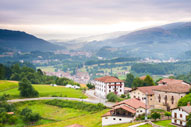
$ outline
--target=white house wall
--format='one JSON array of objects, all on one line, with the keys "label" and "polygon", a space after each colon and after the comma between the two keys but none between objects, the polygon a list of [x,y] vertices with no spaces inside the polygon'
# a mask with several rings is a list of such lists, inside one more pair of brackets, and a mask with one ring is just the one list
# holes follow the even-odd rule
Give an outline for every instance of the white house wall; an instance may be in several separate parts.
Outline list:
[{"label": "white house wall", "polygon": [[[177,124],[180,125],[180,121],[182,121],[182,126],[186,126],[186,116],[188,116],[188,113],[187,113],[181,109],[179,110],[180,109],[176,109],[172,110],[172,117],[171,121],[173,124]],[[177,114],[177,118],[175,118],[175,112]],[[182,118],[181,119],[180,114],[182,114]],[[176,123],[175,121],[176,119]]]},{"label": "white house wall", "polygon": [[133,121],[133,117],[126,117],[112,116],[108,116],[106,117],[102,117],[102,126],[111,125],[115,124],[128,123],[132,121]]}]

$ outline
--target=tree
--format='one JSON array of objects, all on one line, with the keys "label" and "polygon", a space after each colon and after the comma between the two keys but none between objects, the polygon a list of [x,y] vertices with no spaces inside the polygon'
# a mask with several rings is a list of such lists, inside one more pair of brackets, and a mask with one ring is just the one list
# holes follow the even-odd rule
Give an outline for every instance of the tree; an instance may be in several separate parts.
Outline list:
[{"label": "tree", "polygon": [[189,101],[191,104],[191,93],[188,94],[180,99],[178,102],[178,106],[186,106],[188,103]]},{"label": "tree", "polygon": [[144,86],[154,86],[155,84],[151,76],[149,75],[147,75],[144,80]]},{"label": "tree", "polygon": [[191,127],[191,112],[187,117],[187,127]]},{"label": "tree", "polygon": [[90,83],[89,82],[86,86],[90,89],[92,89],[96,87]]},{"label": "tree", "polygon": [[24,78],[19,82],[19,86],[20,96],[23,97],[38,97],[39,93],[33,88],[30,81],[25,78]]},{"label": "tree", "polygon": [[132,84],[134,79],[134,75],[130,73],[126,75],[125,84],[125,86],[132,87]]},{"label": "tree", "polygon": [[20,115],[22,116],[22,117],[24,121],[29,122],[35,122],[41,119],[41,116],[37,113],[33,113],[31,109],[25,108],[21,111]]},{"label": "tree", "polygon": [[156,121],[158,118],[159,120],[161,116],[160,113],[155,112],[151,114],[151,118],[152,118]]},{"label": "tree", "polygon": [[171,112],[165,112],[165,116],[169,117],[168,118],[168,120],[171,115]]},{"label": "tree", "polygon": [[112,92],[108,94],[107,97],[106,97],[109,102],[115,102],[120,101],[120,99],[117,95]]},{"label": "tree", "polygon": [[138,77],[137,77],[133,80],[132,87],[133,88],[134,88],[138,87],[143,86],[144,82],[143,80],[142,80]]}]

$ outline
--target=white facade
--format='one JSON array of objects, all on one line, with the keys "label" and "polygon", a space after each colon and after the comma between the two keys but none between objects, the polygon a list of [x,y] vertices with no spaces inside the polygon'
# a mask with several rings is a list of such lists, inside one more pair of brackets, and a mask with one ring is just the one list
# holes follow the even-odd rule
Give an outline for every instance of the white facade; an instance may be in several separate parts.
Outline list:
[{"label": "white facade", "polygon": [[106,117],[102,117],[102,126],[110,125],[117,124],[128,123],[133,121],[133,117],[127,117],[113,116],[104,116]]},{"label": "white facade", "polygon": [[122,82],[115,82],[107,83],[95,80],[94,80],[90,83],[94,85],[95,85],[95,95],[102,98],[106,98],[107,94],[109,94],[111,92],[115,93],[116,95],[120,95],[124,94],[124,83]]},{"label": "white facade", "polygon": [[174,125],[175,124],[182,126],[186,126],[186,118],[189,114],[181,109],[182,108],[179,108],[172,110],[172,117],[171,121]]}]

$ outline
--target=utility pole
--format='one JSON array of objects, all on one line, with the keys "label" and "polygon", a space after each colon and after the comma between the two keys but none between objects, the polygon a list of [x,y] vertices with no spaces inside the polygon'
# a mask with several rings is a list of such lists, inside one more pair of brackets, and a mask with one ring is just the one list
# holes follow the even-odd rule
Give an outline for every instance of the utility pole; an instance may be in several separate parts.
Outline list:
[{"label": "utility pole", "polygon": [[145,99],[146,103],[145,101],[146,106],[145,113],[145,122],[147,119],[147,114],[148,116],[147,112],[148,102],[148,95],[147,97],[148,93],[146,91],[146,98]]}]

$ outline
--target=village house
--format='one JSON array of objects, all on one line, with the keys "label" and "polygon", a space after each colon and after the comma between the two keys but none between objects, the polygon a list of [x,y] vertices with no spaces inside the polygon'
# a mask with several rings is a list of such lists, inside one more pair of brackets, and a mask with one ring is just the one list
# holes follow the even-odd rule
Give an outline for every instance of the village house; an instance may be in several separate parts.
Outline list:
[{"label": "village house", "polygon": [[158,87],[160,86],[146,86],[144,87],[138,87],[134,89],[131,90],[129,94],[131,98],[135,98],[139,100],[144,103],[146,103],[146,97],[147,99],[147,103],[150,107],[154,108],[155,103],[154,92],[153,90],[157,88]]},{"label": "village house", "polygon": [[179,108],[172,109],[172,116],[171,120],[172,124],[178,125],[181,126],[186,126],[187,118],[187,117],[191,112],[191,107],[189,102],[187,106],[177,107]]},{"label": "village house", "polygon": [[106,98],[107,94],[111,93],[112,92],[116,94],[116,95],[120,95],[124,94],[124,81],[118,79],[118,78],[111,76],[106,76],[98,78],[97,78],[92,81],[91,80],[91,84],[95,85],[95,95],[103,98]]},{"label": "village house", "polygon": [[162,85],[158,87],[153,90],[154,91],[155,103],[155,108],[158,108],[166,110],[170,111],[169,110],[177,107],[179,99],[180,99],[186,95],[188,92],[189,94],[189,89],[191,88],[190,85],[184,84],[185,83],[172,84],[170,83],[166,85]]},{"label": "village house", "polygon": [[126,100],[125,100],[118,103],[113,106],[111,110],[102,116],[102,126],[111,125],[116,124],[127,123],[131,122],[135,120],[137,116],[141,115],[147,112],[148,114],[149,112],[149,106],[147,106],[142,102],[134,98]]}]

